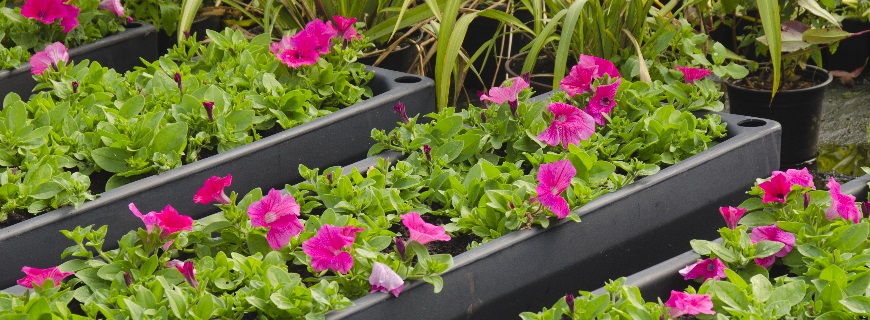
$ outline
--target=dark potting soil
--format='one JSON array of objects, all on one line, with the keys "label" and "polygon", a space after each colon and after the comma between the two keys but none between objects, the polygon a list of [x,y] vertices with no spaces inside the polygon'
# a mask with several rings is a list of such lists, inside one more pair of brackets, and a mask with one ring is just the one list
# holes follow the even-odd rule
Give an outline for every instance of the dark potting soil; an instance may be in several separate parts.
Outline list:
[{"label": "dark potting soil", "polygon": [[20,222],[28,219],[34,216],[33,214],[29,214],[26,210],[15,210],[7,215],[7,220],[0,222],[0,228],[5,228]]},{"label": "dark potting soil", "polygon": [[[472,242],[479,242],[483,239],[473,234],[459,234],[451,236],[451,241],[434,241],[424,245],[431,254],[448,254],[455,256],[469,250],[468,247]],[[422,216],[424,221],[431,224],[440,226],[450,223],[450,217],[444,216],[436,216],[427,215]],[[407,242],[410,234],[407,227],[402,224],[397,224],[392,226],[389,230],[395,232]]]}]

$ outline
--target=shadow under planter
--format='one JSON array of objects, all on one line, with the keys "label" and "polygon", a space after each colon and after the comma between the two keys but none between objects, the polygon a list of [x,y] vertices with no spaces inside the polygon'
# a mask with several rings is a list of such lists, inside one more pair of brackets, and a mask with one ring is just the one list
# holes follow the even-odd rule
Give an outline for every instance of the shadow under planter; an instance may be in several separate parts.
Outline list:
[{"label": "shadow under planter", "polygon": [[62,261],[59,257],[69,243],[59,230],[71,230],[77,226],[108,225],[107,249],[117,248],[117,241],[126,233],[142,226],[142,221],[129,211],[128,204],[133,202],[143,212],[159,210],[170,204],[182,214],[198,219],[218,211],[214,207],[194,204],[191,199],[207,178],[232,174],[233,182],[228,191],[245,192],[255,188],[278,188],[303,181],[297,170],[301,163],[311,168],[324,168],[353,162],[365,158],[369,149],[375,143],[370,137],[372,129],[390,130],[401,120],[392,108],[399,100],[405,104],[408,115],[425,114],[435,111],[434,82],[430,79],[372,67],[366,68],[376,74],[369,84],[375,94],[373,97],[309,122],[226,152],[107,191],[95,200],[86,203],[77,208],[63,207],[0,230],[0,254],[5,260],[0,266],[0,287],[12,287],[21,276],[21,267],[26,266],[44,268],[59,265]]},{"label": "shadow under planter", "polygon": [[583,221],[579,223],[564,220],[552,223],[547,229],[535,228],[513,232],[455,257],[453,268],[442,274],[444,284],[442,293],[434,294],[431,286],[421,281],[408,282],[398,299],[386,293],[374,293],[357,300],[348,309],[328,314],[327,319],[512,319],[525,310],[538,310],[577,288],[597,288],[607,279],[636,272],[689,249],[689,240],[696,238],[715,238],[718,207],[721,203],[739,202],[746,198],[745,192],[755,181],[778,167],[779,161],[780,126],[775,122],[729,114],[720,114],[727,125],[728,137],[718,145],[614,192],[601,196],[575,211]]},{"label": "shadow under planter", "polygon": [[[153,61],[157,59],[157,33],[154,26],[146,23],[135,22],[127,25],[125,31],[111,35],[91,43],[72,48],[68,50],[71,61],[79,62],[83,60],[97,61],[102,66],[114,69],[119,72],[124,72],[142,64],[141,59],[148,61]],[[0,97],[4,97],[9,93],[16,93],[25,99],[30,96],[37,83],[31,74],[31,67],[29,63],[24,63],[19,68],[12,70],[0,70]]]}]

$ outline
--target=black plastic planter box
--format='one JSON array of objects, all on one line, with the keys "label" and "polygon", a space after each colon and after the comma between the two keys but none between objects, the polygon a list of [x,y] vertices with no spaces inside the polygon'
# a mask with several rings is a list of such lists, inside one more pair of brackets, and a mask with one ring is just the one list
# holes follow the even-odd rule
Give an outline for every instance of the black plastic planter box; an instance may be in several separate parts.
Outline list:
[{"label": "black plastic planter box", "polygon": [[[142,64],[140,58],[149,61],[157,60],[157,34],[153,25],[137,22],[128,24],[125,31],[109,36],[91,43],[69,49],[70,60],[78,62],[87,59],[87,60],[99,62],[101,66],[112,68],[119,72],[124,72]],[[9,93],[13,92],[25,99],[30,96],[37,83],[31,75],[31,67],[29,63],[24,63],[19,68],[12,70],[0,70],[0,98],[4,97]]]},{"label": "black plastic planter box", "polygon": [[229,189],[243,194],[255,188],[282,188],[287,184],[302,182],[298,168],[301,163],[310,168],[321,168],[350,163],[364,158],[374,142],[370,137],[372,129],[392,129],[402,118],[392,109],[399,100],[404,103],[409,116],[435,112],[434,82],[430,79],[378,68],[368,67],[376,74],[369,84],[376,96],[328,115],[249,144],[106,192],[94,201],[87,202],[77,209],[66,207],[49,212],[0,230],[0,255],[4,260],[0,265],[0,287],[11,287],[22,275],[21,266],[45,268],[61,264],[60,254],[72,243],[58,231],[88,225],[108,225],[107,249],[127,232],[142,226],[142,221],[130,212],[127,205],[132,202],[143,212],[158,211],[170,204],[180,213],[199,219],[217,211],[212,205],[193,204],[192,197],[208,177],[232,174],[232,185]]},{"label": "black plastic planter box", "polygon": [[[632,286],[637,286],[646,301],[655,301],[659,297],[665,302],[670,294],[671,290],[681,291],[691,285],[697,286],[697,282],[684,280],[684,278],[677,272],[686,266],[697,262],[701,257],[693,251],[689,251],[662,262],[642,271],[638,272],[627,277],[625,284]],[[868,182],[870,182],[870,175],[865,175],[842,185],[840,190],[844,193],[854,195],[858,201],[866,201],[868,193]],[[607,293],[604,288],[600,288],[592,292],[599,294]],[[725,223],[720,223],[721,227]],[[724,202],[723,205],[729,205]],[[579,291],[583,288],[577,288]]]},{"label": "black plastic planter box", "polygon": [[738,115],[720,114],[727,123],[729,137],[716,146],[612,193],[600,197],[575,211],[583,222],[560,221],[553,223],[546,229],[536,228],[516,231],[454,257],[455,266],[442,274],[444,285],[442,293],[435,294],[431,285],[420,281],[408,283],[398,298],[384,293],[374,293],[355,301],[350,308],[328,314],[327,319],[515,319],[520,312],[549,306],[560,297],[579,288],[598,289],[606,280],[639,271],[689,249],[689,240],[697,238],[715,239],[717,227],[722,223],[717,208],[723,203],[738,203],[746,198],[745,192],[757,179],[768,175],[779,166],[780,127],[777,123]]}]

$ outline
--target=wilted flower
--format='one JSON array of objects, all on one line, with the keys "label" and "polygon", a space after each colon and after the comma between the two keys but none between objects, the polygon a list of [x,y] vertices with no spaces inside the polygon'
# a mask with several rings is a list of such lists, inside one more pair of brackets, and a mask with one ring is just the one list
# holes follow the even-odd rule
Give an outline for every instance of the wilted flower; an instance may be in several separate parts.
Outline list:
[{"label": "wilted flower", "polygon": [[208,118],[210,122],[214,122],[214,117],[213,112],[214,102],[208,101],[203,101],[202,104],[207,113]]},{"label": "wilted flower", "polygon": [[396,249],[397,253],[401,256],[402,260],[407,260],[406,247],[405,243],[404,242],[401,237],[396,237],[395,241],[396,243]]},{"label": "wilted flower", "polygon": [[410,234],[410,240],[415,241],[423,245],[433,241],[448,241],[452,239],[446,233],[443,226],[438,226],[431,224],[425,222],[417,212],[410,212],[401,216],[402,222],[408,229]]},{"label": "wilted flower", "polygon": [[40,75],[44,73],[44,71],[50,67],[56,67],[59,62],[68,62],[70,58],[66,47],[61,42],[56,42],[46,46],[43,51],[38,52],[31,56],[30,60],[31,68],[31,73],[35,75]]},{"label": "wilted flower", "polygon": [[194,203],[204,204],[208,204],[214,201],[223,204],[229,204],[230,200],[224,191],[224,188],[230,186],[232,181],[232,176],[229,174],[222,178],[214,175],[205,181],[203,187],[197,191],[193,198]]},{"label": "wilted flower", "polygon": [[683,315],[714,314],[716,313],[712,309],[713,305],[712,300],[710,295],[692,294],[672,290],[671,295],[667,302],[664,303],[664,306],[668,307],[671,318],[676,318]]},{"label": "wilted flower", "polygon": [[537,175],[537,179],[539,183],[536,188],[537,195],[536,199],[542,204],[548,208],[561,219],[566,217],[570,212],[567,201],[560,194],[569,187],[572,179],[576,174],[576,170],[573,165],[569,160],[561,160],[553,163],[541,164]]},{"label": "wilted flower", "polygon": [[549,127],[539,134],[537,138],[548,145],[555,146],[561,144],[566,150],[569,144],[573,144],[578,145],[581,140],[587,139],[594,134],[595,128],[595,119],[584,111],[569,104],[557,102],[548,104],[548,111],[554,114],[554,118]]},{"label": "wilted flower", "polygon": [[779,251],[773,255],[768,257],[755,259],[756,264],[765,268],[771,266],[774,262],[776,257],[784,257],[793,249],[795,242],[795,238],[794,234],[785,231],[774,225],[770,226],[761,226],[753,229],[750,235],[751,244],[755,244],[761,241],[772,241],[784,243],[784,247]]},{"label": "wilted flower", "polygon": [[32,289],[34,285],[43,286],[46,280],[51,279],[56,288],[64,278],[74,274],[74,272],[64,272],[60,271],[59,267],[54,267],[46,269],[41,269],[24,266],[22,270],[26,275],[24,278],[17,280],[18,285],[23,287]]},{"label": "wilted flower", "polygon": [[429,162],[433,161],[432,160],[431,152],[432,148],[427,144],[424,144],[423,146],[423,150],[426,157]]},{"label": "wilted flower", "polygon": [[370,276],[369,281],[372,286],[371,293],[378,291],[385,292],[389,292],[398,297],[404,286],[404,282],[400,276],[388,266],[379,262],[373,262],[372,272]]},{"label": "wilted flower", "polygon": [[291,238],[297,235],[303,230],[303,226],[297,217],[300,213],[300,207],[297,203],[292,195],[283,196],[280,190],[271,189],[266,196],[250,205],[247,213],[251,220],[252,226],[257,227],[268,227],[267,241],[273,250],[278,250],[289,243]]},{"label": "wilted flower", "polygon": [[331,269],[337,273],[346,274],[353,266],[353,257],[347,252],[342,250],[346,247],[351,247],[355,239],[356,234],[364,229],[351,226],[339,227],[328,225],[324,225],[315,236],[303,242],[303,252],[311,257],[311,265],[315,272],[319,272]]},{"label": "wilted flower", "polygon": [[171,260],[167,262],[167,268],[176,268],[183,276],[186,282],[194,288],[197,289],[198,287],[198,282],[195,277],[196,273],[195,267],[193,262],[189,261],[184,262],[177,260]]},{"label": "wilted flower", "polygon": [[77,93],[79,85],[78,81],[72,81],[72,83],[71,84],[73,93]]},{"label": "wilted flower", "polygon": [[176,82],[180,92],[181,93],[183,94],[183,89],[182,78],[180,74],[181,73],[176,72],[174,75],[174,81]]},{"label": "wilted flower", "polygon": [[403,123],[407,124],[411,121],[410,120],[406,112],[406,110],[405,106],[403,102],[399,101],[393,108],[395,112],[399,113],[402,121]]},{"label": "wilted flower", "polygon": [[718,280],[727,277],[724,271],[726,267],[720,259],[716,258],[709,258],[687,266],[679,271],[679,274],[683,275],[685,280],[689,280],[699,278],[704,278],[701,280],[713,279]]},{"label": "wilted flower", "polygon": [[572,316],[575,312],[575,299],[573,295],[571,294],[566,294],[566,303],[569,309],[570,314],[572,314]]},{"label": "wilted flower", "polygon": [[855,196],[843,194],[840,189],[840,184],[835,181],[834,178],[830,178],[826,186],[828,187],[831,197],[831,206],[826,210],[825,215],[828,220],[834,220],[838,215],[848,221],[852,221],[854,223],[858,223],[862,216],[856,203],[855,202]]}]

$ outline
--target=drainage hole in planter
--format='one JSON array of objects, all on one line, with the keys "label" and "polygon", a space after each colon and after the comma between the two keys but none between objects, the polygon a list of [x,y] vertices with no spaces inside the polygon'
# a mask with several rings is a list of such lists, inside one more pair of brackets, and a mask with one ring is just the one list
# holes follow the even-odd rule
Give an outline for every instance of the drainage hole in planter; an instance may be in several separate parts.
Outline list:
[{"label": "drainage hole in planter", "polygon": [[416,83],[422,81],[422,79],[418,77],[408,76],[403,76],[395,79],[394,80],[395,82],[400,83]]},{"label": "drainage hole in planter", "polygon": [[748,119],[738,122],[737,124],[742,127],[758,127],[766,125],[766,121],[759,119]]}]

